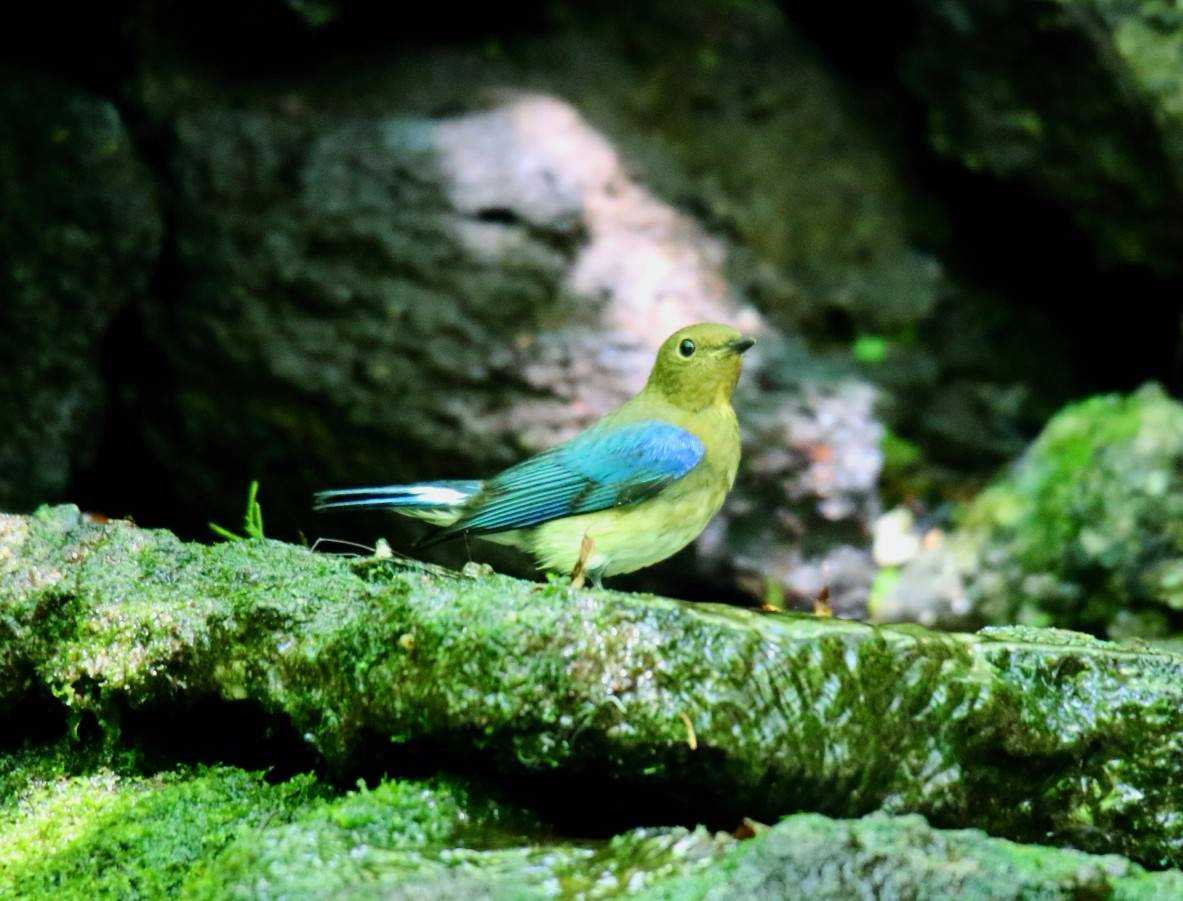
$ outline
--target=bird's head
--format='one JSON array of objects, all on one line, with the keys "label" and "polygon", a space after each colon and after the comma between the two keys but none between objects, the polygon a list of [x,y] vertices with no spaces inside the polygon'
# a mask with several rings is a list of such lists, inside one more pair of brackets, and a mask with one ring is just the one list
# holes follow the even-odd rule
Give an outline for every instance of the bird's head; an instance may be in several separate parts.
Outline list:
[{"label": "bird's head", "polygon": [[646,386],[648,390],[657,392],[676,406],[688,410],[699,410],[715,402],[728,401],[740,375],[740,356],[756,342],[727,325],[704,323],[682,328],[669,337],[660,348]]}]

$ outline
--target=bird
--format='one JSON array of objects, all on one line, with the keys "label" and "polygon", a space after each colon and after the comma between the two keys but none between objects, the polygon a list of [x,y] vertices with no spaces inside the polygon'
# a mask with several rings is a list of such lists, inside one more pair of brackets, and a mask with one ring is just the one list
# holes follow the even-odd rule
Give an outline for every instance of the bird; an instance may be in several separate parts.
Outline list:
[{"label": "bird", "polygon": [[386,509],[440,527],[415,545],[423,548],[464,535],[518,547],[532,556],[540,570],[569,574],[572,584],[582,587],[586,579],[599,588],[604,578],[637,571],[664,560],[692,542],[720,509],[735,480],[740,462],[740,429],[730,399],[740,376],[742,356],[756,341],[724,324],[700,323],[681,328],[662,342],[644,387],[636,395],[569,440],[526,459],[487,479],[444,480],[320,491],[313,497],[316,511]]}]

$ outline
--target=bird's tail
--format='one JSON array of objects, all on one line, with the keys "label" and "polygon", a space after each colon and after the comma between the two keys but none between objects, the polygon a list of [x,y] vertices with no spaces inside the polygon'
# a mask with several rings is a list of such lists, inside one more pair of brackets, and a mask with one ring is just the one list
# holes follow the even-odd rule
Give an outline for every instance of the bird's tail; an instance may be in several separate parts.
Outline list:
[{"label": "bird's tail", "polygon": [[335,510],[362,510],[385,509],[438,525],[449,525],[459,517],[460,511],[470,498],[480,490],[483,482],[476,480],[448,480],[395,485],[329,490],[315,493],[314,509],[318,511]]}]

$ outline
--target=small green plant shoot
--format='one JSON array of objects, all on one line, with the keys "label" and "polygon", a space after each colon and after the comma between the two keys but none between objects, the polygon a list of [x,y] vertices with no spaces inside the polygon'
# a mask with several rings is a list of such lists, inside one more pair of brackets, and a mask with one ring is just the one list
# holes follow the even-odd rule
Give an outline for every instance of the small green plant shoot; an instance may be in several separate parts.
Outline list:
[{"label": "small green plant shoot", "polygon": [[227,541],[237,541],[249,539],[261,539],[265,537],[263,520],[261,508],[257,500],[259,484],[257,480],[252,480],[249,485],[246,508],[244,513],[242,528],[244,534],[240,535],[212,522],[208,524],[212,532]]}]

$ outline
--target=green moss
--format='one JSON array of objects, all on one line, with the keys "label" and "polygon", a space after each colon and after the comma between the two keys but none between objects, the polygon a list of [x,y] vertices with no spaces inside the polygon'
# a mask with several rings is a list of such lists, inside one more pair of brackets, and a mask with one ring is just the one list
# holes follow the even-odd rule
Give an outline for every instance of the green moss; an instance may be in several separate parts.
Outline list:
[{"label": "green moss", "polygon": [[[449,783],[385,782],[373,790],[364,790],[314,806],[288,824],[280,824],[242,837],[206,872],[197,874],[186,886],[186,894],[193,897],[324,897],[383,880],[390,884],[419,873],[425,866],[424,854],[459,844],[464,838],[486,840],[491,832],[513,835],[504,825],[497,809]],[[523,832],[529,832],[531,824],[524,824]]]},{"label": "green moss", "polygon": [[10,656],[23,657],[38,683],[74,711],[91,710],[113,730],[123,710],[213,698],[246,699],[291,722],[333,768],[349,773],[374,734],[429,747],[511,774],[556,773],[622,795],[641,790],[699,819],[774,818],[797,809],[853,817],[876,809],[924,813],[941,825],[973,825],[1010,838],[1068,843],[1087,850],[1121,852],[1158,867],[1183,861],[1183,791],[1174,775],[1183,746],[1183,657],[1043,632],[954,635],[787,615],[763,616],[729,607],[460,574],[392,561],[346,562],[271,541],[241,541],[204,548],[124,525],[93,526],[65,508],[1,521],[0,553],[12,562],[0,583]]},{"label": "green moss", "polygon": [[736,844],[732,838],[678,828],[635,830],[606,841],[574,841],[556,838],[531,815],[453,780],[391,780],[334,798],[309,775],[271,786],[262,775],[225,767],[181,767],[147,776],[113,762],[101,763],[95,747],[62,743],[0,757],[0,896],[30,898],[163,897],[220,898],[372,896],[412,888],[440,897],[499,894],[534,897],[556,894],[600,897],[638,888],[709,865]]},{"label": "green moss", "polygon": [[523,812],[495,804],[455,783],[435,779],[427,782],[392,781],[315,806],[288,824],[246,834],[185,886],[186,897],[213,898],[384,896],[413,888],[431,897],[539,897],[560,894],[569,897],[608,897],[706,866],[735,844],[728,836],[713,837],[704,830],[668,829],[635,830],[607,841],[575,842],[555,838]]},{"label": "green moss", "polygon": [[328,898],[395,897],[600,898],[640,895],[651,898],[808,897],[845,898],[873,887],[878,896],[929,898],[1047,897],[1156,898],[1183,892],[1183,873],[1148,873],[1125,859],[1008,842],[976,832],[931,829],[920,817],[875,816],[848,822],[809,814],[793,815],[747,842],[701,828],[639,828],[602,841],[557,837],[530,814],[453,779],[389,780],[333,798],[308,775],[270,786],[260,775],[226,767],[186,767],[144,776],[116,763],[97,763],[93,747],[61,743],[0,757],[0,896],[27,898]]},{"label": "green moss", "polygon": [[[957,595],[979,621],[1079,628],[1113,637],[1161,637],[1183,621],[1183,502],[1183,407],[1152,384],[1130,395],[1098,396],[1068,407],[1055,417],[1015,466],[965,508],[958,532],[948,546],[915,563],[893,587],[894,598],[878,599],[882,612],[905,606],[935,591],[928,604],[934,611]],[[943,582],[937,557],[947,562]]]},{"label": "green moss", "polygon": [[837,821],[814,815],[792,816],[748,842],[714,866],[687,877],[668,882],[645,894],[645,898],[688,899],[749,897],[807,897],[813,899],[841,899],[866,896],[915,899],[1086,898],[1151,899],[1176,896],[1183,891],[1183,873],[1149,873],[1117,856],[1101,857],[1047,847],[1023,846],[989,837],[978,831],[942,831],[931,828],[921,817],[871,816],[859,821]]},{"label": "green moss", "polygon": [[1183,873],[1148,873],[1123,858],[1016,844],[973,832],[931,829],[920,817],[873,816],[850,822],[806,814],[793,815],[746,842],[700,828],[637,829],[600,841],[557,837],[530,814],[452,779],[390,780],[333,798],[308,775],[270,786],[260,775],[226,767],[183,767],[147,776],[116,765],[95,764],[93,748],[63,743],[0,757],[0,896],[34,898],[157,897],[208,898],[473,897],[605,897],[700,898],[797,896],[844,898],[873,886],[882,897],[1000,897],[1083,897],[1156,898],[1183,892]]},{"label": "green moss", "polygon": [[222,767],[183,769],[149,776],[118,772],[106,767],[87,767],[81,772],[70,772],[71,751],[60,748],[48,752],[30,751],[13,758],[0,758],[0,896],[29,898],[164,897],[176,894],[184,878],[234,841],[244,831],[286,819],[324,792],[311,777],[301,776],[280,785],[268,785],[259,774]]}]

